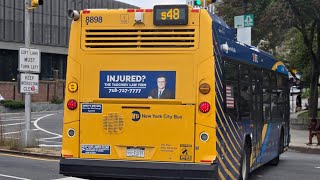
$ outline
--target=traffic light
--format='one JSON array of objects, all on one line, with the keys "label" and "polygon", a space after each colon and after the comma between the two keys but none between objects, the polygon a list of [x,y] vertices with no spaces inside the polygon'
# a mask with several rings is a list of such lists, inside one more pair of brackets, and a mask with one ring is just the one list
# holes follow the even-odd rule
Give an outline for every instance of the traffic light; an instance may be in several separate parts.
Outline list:
[{"label": "traffic light", "polygon": [[38,7],[39,5],[43,5],[43,0],[31,0],[31,7]]},{"label": "traffic light", "polygon": [[202,3],[201,0],[195,0],[194,4],[197,6],[201,6]]}]

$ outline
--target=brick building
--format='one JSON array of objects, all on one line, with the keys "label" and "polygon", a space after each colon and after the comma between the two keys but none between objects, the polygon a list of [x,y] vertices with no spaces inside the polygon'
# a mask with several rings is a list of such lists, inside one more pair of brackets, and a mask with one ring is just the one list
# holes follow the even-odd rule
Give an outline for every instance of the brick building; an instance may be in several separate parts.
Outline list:
[{"label": "brick building", "polygon": [[[124,3],[112,0],[45,0],[43,5],[32,11],[31,16],[31,47],[40,49],[41,53],[41,72],[39,76],[40,80],[40,87],[38,95],[33,95],[33,101],[49,101],[55,95],[62,98],[64,94],[64,83],[66,71],[67,50],[71,21],[67,16],[68,9],[76,9],[78,10],[94,8],[105,8],[109,9],[126,8],[135,8],[135,7]],[[23,96],[19,92],[17,81],[18,53],[18,49],[24,46],[24,10],[24,0],[0,0],[0,94],[6,99],[10,99],[23,100]],[[57,74],[55,79],[53,76],[54,72]]]}]

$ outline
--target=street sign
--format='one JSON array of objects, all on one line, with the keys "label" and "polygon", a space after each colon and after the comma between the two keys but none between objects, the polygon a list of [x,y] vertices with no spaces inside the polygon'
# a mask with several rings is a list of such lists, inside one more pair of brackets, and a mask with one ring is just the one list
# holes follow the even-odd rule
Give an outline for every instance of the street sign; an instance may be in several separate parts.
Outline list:
[{"label": "street sign", "polygon": [[20,93],[24,93],[37,94],[39,93],[39,76],[38,74],[34,74],[22,73],[20,75]]},{"label": "street sign", "polygon": [[254,25],[254,15],[252,14],[246,14],[248,15],[236,16],[234,18],[234,27],[237,28],[253,27]]},{"label": "street sign", "polygon": [[19,54],[19,65],[18,70],[21,72],[27,72],[36,73],[40,73],[41,66],[40,61],[41,63],[40,55],[40,51],[39,49],[21,48],[20,47]]}]

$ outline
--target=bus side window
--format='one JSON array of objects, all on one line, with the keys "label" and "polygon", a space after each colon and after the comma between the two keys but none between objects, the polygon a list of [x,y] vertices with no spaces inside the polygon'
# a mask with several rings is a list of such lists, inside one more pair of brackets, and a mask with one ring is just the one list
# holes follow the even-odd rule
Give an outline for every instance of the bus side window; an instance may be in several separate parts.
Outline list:
[{"label": "bus side window", "polygon": [[239,71],[238,66],[237,64],[226,61],[225,60],[224,67],[225,87],[225,97],[226,111],[229,116],[233,119],[235,120],[239,120],[239,84]]},{"label": "bus side window", "polygon": [[282,119],[284,116],[286,112],[287,97],[286,97],[289,92],[286,89],[288,88],[285,86],[288,86],[287,83],[288,80],[282,76],[281,75],[277,75],[277,86],[279,95],[278,102],[278,108],[279,112],[278,113],[280,118]]},{"label": "bus side window", "polygon": [[271,115],[272,121],[276,121],[280,119],[278,118],[282,118],[279,116],[278,107],[279,109],[278,102],[279,95],[278,91],[277,86],[277,81],[276,74],[273,72],[270,77],[271,88],[272,92],[271,97]]},{"label": "bus side window", "polygon": [[240,110],[241,120],[250,120],[251,118],[252,100],[252,94],[250,81],[250,69],[247,67],[249,66],[241,65],[240,66]]},{"label": "bus side window", "polygon": [[270,83],[270,73],[268,72],[263,72],[263,103],[263,107],[264,121],[268,121],[270,120],[271,106],[271,95],[270,90],[271,92]]}]

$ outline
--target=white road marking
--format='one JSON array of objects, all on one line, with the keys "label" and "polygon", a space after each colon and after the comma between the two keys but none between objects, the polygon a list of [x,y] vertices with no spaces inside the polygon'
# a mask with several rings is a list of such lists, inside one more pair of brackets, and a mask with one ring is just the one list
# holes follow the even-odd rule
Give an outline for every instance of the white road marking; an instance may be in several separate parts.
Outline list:
[{"label": "white road marking", "polygon": [[320,169],[320,167],[315,167],[316,169]]},{"label": "white road marking", "polygon": [[[7,135],[20,133],[23,131],[17,131],[15,132],[11,132],[3,133],[3,135]],[[32,129],[32,131],[36,131],[40,129]]]},{"label": "white road marking", "polygon": [[38,126],[38,122],[42,119],[46,117],[48,117],[56,114],[49,114],[44,116],[43,116],[34,121],[34,126],[41,131],[42,131],[49,134],[57,136],[62,137],[62,135],[51,132],[44,129]]},{"label": "white road marking", "polygon": [[57,180],[83,180],[85,179],[71,177],[65,177],[67,178],[54,179]]},{"label": "white road marking", "polygon": [[62,142],[53,141],[40,139],[37,139],[37,141],[42,142],[55,143],[62,144]]},{"label": "white road marking", "polygon": [[3,137],[3,138],[14,139],[19,140],[21,138],[13,137],[5,137],[7,136]]},{"label": "white road marking", "polygon": [[11,126],[24,124],[26,122],[22,122],[20,123],[16,123],[10,124],[0,125],[2,127],[4,127]]},{"label": "white road marking", "polygon": [[57,139],[62,138],[62,136],[60,135],[58,136],[45,138],[41,138],[38,140],[44,140]]},{"label": "white road marking", "polygon": [[42,144],[37,145],[40,147],[62,147],[62,145],[52,145]]},{"label": "white road marking", "polygon": [[14,179],[25,180],[29,180],[31,179],[24,178],[13,176],[2,174],[0,174],[1,177],[4,177]]},{"label": "white road marking", "polygon": [[9,118],[11,119],[6,119],[0,120],[2,122],[16,121],[21,121],[25,120],[20,118],[18,119],[13,119]]},{"label": "white road marking", "polygon": [[[0,125],[2,127],[12,126],[25,124],[25,122],[20,122],[22,123],[18,123],[8,124]],[[34,121],[31,121],[32,124]]]}]

